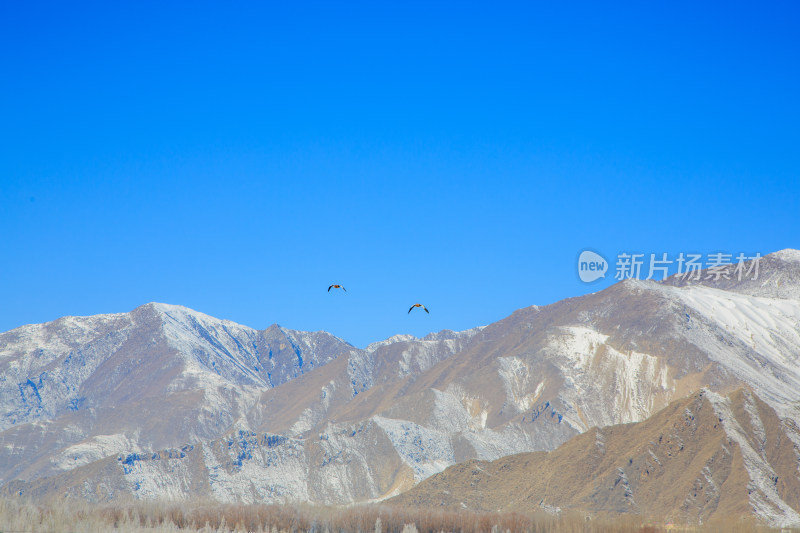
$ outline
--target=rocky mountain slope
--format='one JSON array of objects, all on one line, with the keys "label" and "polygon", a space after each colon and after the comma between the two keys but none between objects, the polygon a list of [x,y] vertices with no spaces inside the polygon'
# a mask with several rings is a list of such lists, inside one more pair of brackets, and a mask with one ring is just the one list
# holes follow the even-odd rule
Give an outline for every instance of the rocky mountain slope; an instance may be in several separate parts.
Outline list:
[{"label": "rocky mountain slope", "polygon": [[575,508],[594,513],[635,513],[681,523],[705,523],[750,515],[754,510],[774,526],[797,525],[800,521],[800,478],[797,467],[797,426],[783,424],[774,411],[749,390],[739,389],[727,397],[705,390],[676,401],[644,422],[591,429],[550,452],[525,453],[506,457],[491,462],[472,460],[452,466],[388,502],[397,505],[488,511],[525,511]]},{"label": "rocky mountain slope", "polygon": [[33,478],[76,467],[113,454],[178,445],[219,437],[254,404],[261,392],[324,365],[352,346],[325,332],[306,333],[273,326],[261,332],[178,306],[149,304],[128,313],[87,317],[67,317],[45,324],[23,326],[0,335],[0,483],[16,477]]},{"label": "rocky mountain slope", "polygon": [[[305,500],[336,504],[393,497],[450,465],[471,459],[491,460],[522,452],[551,450],[592,428],[640,421],[700,387],[724,394],[746,385],[775,411],[785,427],[800,419],[800,251],[786,250],[762,258],[758,281],[625,281],[597,293],[518,311],[495,324],[462,332],[445,331],[420,339],[400,335],[359,350],[325,333],[305,334],[273,327],[261,333],[181,308],[153,305],[132,312],[160,316],[149,323],[123,315],[64,320],[66,325],[25,326],[0,337],[0,367],[15,369],[0,385],[0,398],[11,414],[0,437],[0,476],[7,489],[38,494],[68,492],[92,499],[107,499],[122,491],[141,497],[209,495],[220,500],[240,502]],[[38,384],[47,363],[31,363],[39,349],[64,369],[79,352],[88,361],[103,359],[103,363],[82,363],[80,392],[59,384],[60,395],[41,394],[57,388]],[[116,332],[127,327],[141,349],[133,358]],[[160,309],[181,310],[175,327]],[[29,380],[43,398],[61,398],[40,406]],[[91,321],[119,322],[104,329]]]}]

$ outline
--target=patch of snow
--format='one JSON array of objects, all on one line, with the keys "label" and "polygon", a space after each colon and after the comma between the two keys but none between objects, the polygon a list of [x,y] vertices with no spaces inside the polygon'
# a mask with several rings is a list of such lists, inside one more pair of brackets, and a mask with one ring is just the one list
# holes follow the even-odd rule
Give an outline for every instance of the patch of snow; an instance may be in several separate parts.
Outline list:
[{"label": "patch of snow", "polygon": [[593,425],[602,426],[639,421],[648,417],[652,413],[657,395],[668,395],[671,391],[666,363],[654,356],[636,351],[621,353],[607,343],[608,337],[591,328],[580,326],[560,327],[557,334],[553,334],[545,350],[545,356],[563,372],[565,384],[560,396],[564,403],[580,409],[588,422],[588,426],[576,413],[563,413],[569,424],[584,431]]},{"label": "patch of snow", "polygon": [[411,422],[386,418],[379,416],[371,417],[384,431],[391,441],[403,461],[413,469],[415,480],[417,482],[440,472],[449,466],[455,463],[455,455],[448,435]]},{"label": "patch of snow", "polygon": [[531,391],[533,383],[538,378],[533,376],[529,367],[525,359],[513,357],[501,357],[497,359],[499,366],[498,372],[504,385],[507,401],[516,407],[519,412],[523,412],[531,409],[540,395],[544,385],[543,381],[538,382],[534,390]]},{"label": "patch of snow", "polygon": [[410,342],[418,339],[414,336],[409,334],[398,334],[381,341],[374,342],[368,345],[365,349],[366,352],[373,352],[379,348],[400,342]]},{"label": "patch of snow", "polygon": [[142,451],[138,444],[138,435],[132,439],[123,434],[114,434],[112,435],[97,435],[63,449],[51,459],[56,468],[63,470],[70,470],[103,458],[122,453],[138,452]]},{"label": "patch of snow", "polygon": [[[755,513],[767,521],[771,527],[788,527],[800,525],[800,515],[781,498],[773,481],[778,476],[763,456],[762,452],[753,448],[747,434],[734,416],[730,399],[710,391],[706,390],[705,394],[711,403],[729,438],[738,444],[743,457],[743,461],[750,478],[748,489],[751,504]],[[750,409],[749,416],[758,418],[757,411]],[[746,390],[745,395],[750,395]]]},{"label": "patch of snow", "polygon": [[783,417],[795,417],[799,413],[792,406],[797,400],[797,392],[800,388],[800,300],[758,297],[701,286],[672,287],[653,284],[650,288],[686,306],[690,314],[701,319],[695,327],[683,333],[696,345],[712,359],[727,368],[739,379],[749,385]]}]

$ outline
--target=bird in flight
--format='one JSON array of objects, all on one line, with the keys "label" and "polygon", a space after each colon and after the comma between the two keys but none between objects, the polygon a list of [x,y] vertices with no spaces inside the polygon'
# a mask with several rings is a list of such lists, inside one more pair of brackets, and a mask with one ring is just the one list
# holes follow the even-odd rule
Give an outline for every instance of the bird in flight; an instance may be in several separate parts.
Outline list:
[{"label": "bird in flight", "polygon": [[333,284],[329,286],[328,291],[329,293],[332,288],[339,289],[339,288],[346,292],[347,292],[345,288],[341,285],[337,284]]},{"label": "bird in flight", "polygon": [[415,308],[420,307],[427,313],[429,313],[428,309],[422,304],[418,303],[414,303],[410,308],[408,312],[409,313]]}]

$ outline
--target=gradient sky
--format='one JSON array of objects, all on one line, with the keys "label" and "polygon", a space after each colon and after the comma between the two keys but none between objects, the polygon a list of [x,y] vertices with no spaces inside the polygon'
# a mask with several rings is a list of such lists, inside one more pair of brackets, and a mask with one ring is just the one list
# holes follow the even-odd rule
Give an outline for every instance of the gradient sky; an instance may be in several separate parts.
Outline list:
[{"label": "gradient sky", "polygon": [[[327,330],[359,346],[396,334],[467,328],[499,320],[517,309],[603,289],[614,276],[586,285],[577,278],[577,255],[588,247],[611,259],[620,251],[648,253],[767,253],[800,244],[800,8],[797,3],[682,2],[606,4],[570,2],[470,3],[146,2],[88,4],[5,2],[0,8],[0,236],[0,331],[64,316],[128,311],[151,300],[178,304],[261,329],[275,322],[294,329]],[[428,306],[432,314],[405,312],[417,300]],[[344,283],[348,293],[326,293],[330,283]]]}]

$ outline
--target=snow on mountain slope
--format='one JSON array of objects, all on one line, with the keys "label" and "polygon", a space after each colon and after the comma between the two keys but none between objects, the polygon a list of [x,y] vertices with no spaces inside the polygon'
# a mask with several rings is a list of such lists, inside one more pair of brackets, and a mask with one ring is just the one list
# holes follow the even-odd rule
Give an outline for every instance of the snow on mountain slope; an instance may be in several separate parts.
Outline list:
[{"label": "snow on mountain slope", "polygon": [[162,317],[162,328],[168,343],[187,359],[197,370],[215,373],[229,383],[270,387],[279,385],[318,366],[324,365],[352,346],[347,343],[325,332],[304,332],[289,330],[275,325],[262,332],[230,321],[217,319],[181,306],[162,304],[151,304]]},{"label": "snow on mountain slope", "polygon": [[0,421],[0,431],[16,424],[55,416],[67,410],[80,409],[83,400],[78,391],[82,383],[100,366],[107,355],[119,349],[128,340],[127,330],[131,325],[131,318],[122,314],[88,317],[65,317],[47,324],[28,325],[0,334],[0,409],[3,415]]},{"label": "snow on mountain slope", "polygon": [[719,276],[715,275],[709,276],[704,275],[699,278],[675,275],[662,282],[666,285],[686,287],[691,286],[705,286],[752,296],[785,299],[800,300],[800,250],[790,249],[785,249],[760,258],[757,262],[751,261],[745,263],[740,275],[736,270],[737,264],[733,264],[720,269]]},{"label": "snow on mountain slope", "polygon": [[123,434],[113,435],[96,435],[60,450],[51,460],[58,470],[71,470],[98,460],[124,451],[134,453],[142,451],[135,438],[131,439]]},{"label": "snow on mountain slope", "polygon": [[259,375],[259,370],[263,370],[259,361],[257,344],[258,334],[256,330],[227,321],[216,319],[180,306],[160,304],[153,304],[162,316],[163,333],[168,343],[182,355],[187,357],[193,374],[211,371],[230,383],[236,383],[268,387],[269,383]]},{"label": "snow on mountain slope", "polygon": [[[705,287],[687,287],[677,290],[662,286],[657,287],[686,305],[685,321],[686,337],[708,354],[710,358],[731,371],[739,380],[750,385],[782,414],[799,400],[800,382],[800,300],[758,297]],[[698,325],[698,317],[706,326]]]},{"label": "snow on mountain slope", "polygon": [[[573,326],[554,331],[550,336],[550,341],[540,353],[560,368],[565,381],[560,397],[568,408],[564,412],[565,422],[582,432],[594,425],[600,426],[638,421],[646,418],[653,412],[658,397],[668,395],[672,389],[668,379],[669,371],[665,362],[652,355],[635,351],[622,353],[607,343],[609,337],[587,327]],[[604,398],[608,401],[597,402],[597,398]]]},{"label": "snow on mountain slope", "polygon": [[65,317],[50,323],[24,326],[0,335],[0,402],[4,415],[0,425],[0,430],[22,422],[52,417],[67,410],[77,411],[90,405],[90,392],[91,379],[101,370],[103,379],[123,388],[125,379],[139,377],[132,365],[158,361],[164,370],[176,366],[177,371],[169,385],[169,390],[179,390],[184,384],[189,388],[219,385],[273,387],[332,360],[352,346],[325,332],[298,332],[274,326],[260,331],[225,320],[220,320],[181,306],[151,303],[127,313],[89,317]]},{"label": "snow on mountain slope", "polygon": [[[708,398],[712,405],[729,438],[738,445],[749,480],[747,487],[750,502],[756,515],[764,518],[772,527],[800,526],[800,509],[795,509],[784,500],[777,486],[777,482],[782,475],[797,479],[798,473],[797,467],[789,471],[783,470],[778,473],[767,455],[768,441],[764,423],[753,395],[747,391],[743,391],[743,413],[738,417],[734,410],[734,402],[730,399],[709,391]],[[745,423],[749,426],[746,430]]]}]

